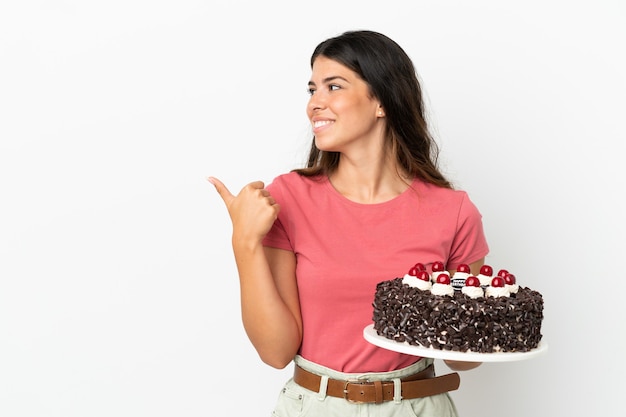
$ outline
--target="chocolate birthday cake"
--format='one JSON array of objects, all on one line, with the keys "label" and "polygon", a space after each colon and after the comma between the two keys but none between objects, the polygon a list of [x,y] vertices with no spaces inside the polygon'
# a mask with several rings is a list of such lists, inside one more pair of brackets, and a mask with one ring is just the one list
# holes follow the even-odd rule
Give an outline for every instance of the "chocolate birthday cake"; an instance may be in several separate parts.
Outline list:
[{"label": "chocolate birthday cake", "polygon": [[537,347],[542,338],[541,329],[543,318],[543,296],[538,292],[526,287],[519,286],[514,275],[503,269],[494,276],[492,267],[484,264],[477,276],[470,275],[469,265],[461,264],[452,276],[445,270],[442,262],[434,262],[429,270],[419,262],[404,276],[378,283],[373,302],[373,323],[377,334],[398,342],[444,350],[487,353],[506,352],[527,352]]}]

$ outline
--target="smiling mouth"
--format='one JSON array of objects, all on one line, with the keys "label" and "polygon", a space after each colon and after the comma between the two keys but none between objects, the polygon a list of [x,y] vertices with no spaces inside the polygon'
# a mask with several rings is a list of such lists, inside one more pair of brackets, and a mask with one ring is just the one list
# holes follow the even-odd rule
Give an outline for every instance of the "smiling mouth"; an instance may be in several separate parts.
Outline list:
[{"label": "smiling mouth", "polygon": [[317,128],[321,127],[334,123],[333,121],[325,120],[323,121],[317,121],[313,122],[313,128]]}]

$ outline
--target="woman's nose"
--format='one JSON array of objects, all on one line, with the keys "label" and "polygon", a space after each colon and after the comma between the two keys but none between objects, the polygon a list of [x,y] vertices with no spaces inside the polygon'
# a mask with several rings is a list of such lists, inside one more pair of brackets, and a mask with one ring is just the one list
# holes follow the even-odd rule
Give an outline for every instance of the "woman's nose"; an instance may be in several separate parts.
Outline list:
[{"label": "woman's nose", "polygon": [[326,102],[324,98],[320,94],[316,93],[315,93],[310,97],[308,105],[309,110],[313,112],[318,111],[326,107]]}]

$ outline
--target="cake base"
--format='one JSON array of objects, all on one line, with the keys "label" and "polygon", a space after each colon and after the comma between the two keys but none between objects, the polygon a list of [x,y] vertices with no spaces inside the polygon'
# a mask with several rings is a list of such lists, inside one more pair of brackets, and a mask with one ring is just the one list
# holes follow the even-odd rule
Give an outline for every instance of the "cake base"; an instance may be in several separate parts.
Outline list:
[{"label": "cake base", "polygon": [[464,352],[437,349],[430,347],[424,347],[420,345],[412,345],[406,342],[396,342],[378,334],[372,323],[363,329],[363,335],[366,341],[374,345],[385,349],[410,355],[436,359],[472,362],[510,362],[531,359],[545,353],[548,349],[547,341],[543,338],[536,348],[526,352],[508,352],[484,353],[468,351]]}]

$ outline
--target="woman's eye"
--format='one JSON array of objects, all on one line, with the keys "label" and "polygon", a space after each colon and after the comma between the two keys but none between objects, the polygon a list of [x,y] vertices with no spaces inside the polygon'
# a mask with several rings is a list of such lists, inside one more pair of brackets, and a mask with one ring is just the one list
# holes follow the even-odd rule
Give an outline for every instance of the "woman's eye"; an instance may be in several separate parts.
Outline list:
[{"label": "woman's eye", "polygon": [[[340,86],[336,84],[329,84],[328,86],[328,90],[331,91],[336,91],[341,89],[341,86]],[[311,96],[315,95],[316,89],[312,87],[308,87],[310,88],[307,88],[307,93]]]}]

